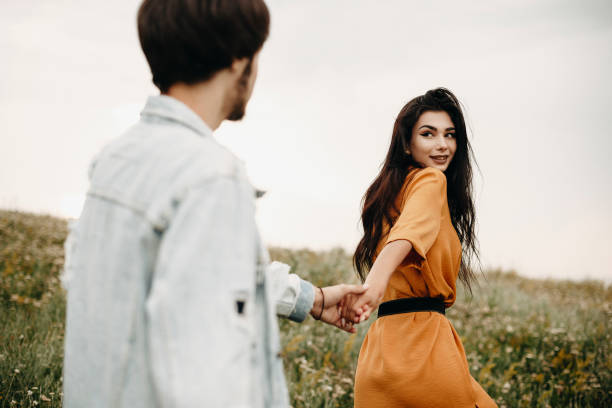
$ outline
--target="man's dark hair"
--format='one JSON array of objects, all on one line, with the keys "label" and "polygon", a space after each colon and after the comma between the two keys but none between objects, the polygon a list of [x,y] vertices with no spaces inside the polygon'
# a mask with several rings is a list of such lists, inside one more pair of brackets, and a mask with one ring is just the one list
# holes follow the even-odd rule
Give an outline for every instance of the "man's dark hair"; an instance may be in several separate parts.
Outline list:
[{"label": "man's dark hair", "polygon": [[218,71],[230,66],[235,59],[250,58],[260,49],[267,38],[269,31],[270,18],[268,9],[263,0],[144,0],[140,7],[137,20],[140,43],[151,70],[154,84],[165,94],[173,83],[182,82],[191,84],[209,79]]}]

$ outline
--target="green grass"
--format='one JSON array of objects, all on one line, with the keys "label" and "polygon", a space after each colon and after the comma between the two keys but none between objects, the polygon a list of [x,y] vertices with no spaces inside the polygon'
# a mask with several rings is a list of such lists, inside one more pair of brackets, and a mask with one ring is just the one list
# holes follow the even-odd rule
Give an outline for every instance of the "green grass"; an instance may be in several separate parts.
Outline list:
[{"label": "green grass", "polygon": [[[596,281],[575,282],[530,280],[509,272],[489,271],[469,300],[461,290],[457,302],[447,315],[462,338],[473,375],[502,407],[612,407],[612,360],[610,355],[612,304],[612,288]],[[0,407],[61,407],[61,373],[65,303],[65,295],[59,284],[58,275],[63,263],[63,244],[66,234],[66,221],[55,218],[0,210]],[[300,325],[286,320],[280,321],[285,367],[293,407],[351,407],[353,377],[360,345],[370,322],[358,328],[358,333],[351,335],[309,319]],[[339,249],[321,252],[272,248],[272,258],[292,265],[296,273],[318,285],[326,285],[341,282],[356,282],[348,254]]]},{"label": "green grass", "polygon": [[63,244],[67,231],[66,221],[54,218],[14,212],[0,211],[0,407],[61,406],[63,335],[64,331],[65,297],[58,278],[63,262]]}]

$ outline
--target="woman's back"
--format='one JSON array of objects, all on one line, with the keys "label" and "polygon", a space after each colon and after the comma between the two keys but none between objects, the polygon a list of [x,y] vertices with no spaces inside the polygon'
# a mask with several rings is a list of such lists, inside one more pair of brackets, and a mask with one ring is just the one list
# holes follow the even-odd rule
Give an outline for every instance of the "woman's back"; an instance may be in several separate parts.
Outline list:
[{"label": "woman's back", "polygon": [[[441,313],[430,311],[395,314],[378,318],[371,326],[361,348],[355,382],[355,408],[429,407],[492,407],[496,405],[470,374],[464,350],[460,339],[449,320]],[[378,247],[378,252],[388,243],[397,240],[409,240],[414,249],[391,276],[382,301],[387,301],[400,298],[427,297],[442,298],[447,308],[454,303],[456,295],[456,282],[461,262],[461,243],[452,224],[446,197],[446,179],[444,173],[434,168],[411,168],[396,202],[397,208],[401,211],[391,228],[387,226]]]},{"label": "woman's back", "polygon": [[385,231],[378,245],[378,252],[389,242],[402,239],[410,241],[414,249],[396,270],[390,279],[383,301],[408,297],[438,297],[444,300],[447,307],[451,306],[455,299],[456,285],[461,259],[461,243],[452,224],[446,197],[446,178],[443,172],[432,167],[424,168],[413,167],[409,171],[401,191],[396,200],[396,207],[401,211],[391,229],[385,224]]}]

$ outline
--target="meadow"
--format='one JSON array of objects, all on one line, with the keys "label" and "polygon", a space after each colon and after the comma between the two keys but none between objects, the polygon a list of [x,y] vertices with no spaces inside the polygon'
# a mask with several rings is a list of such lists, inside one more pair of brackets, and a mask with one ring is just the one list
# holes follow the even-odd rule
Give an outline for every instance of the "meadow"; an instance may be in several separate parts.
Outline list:
[{"label": "meadow", "polygon": [[[512,271],[491,270],[486,272],[470,297],[461,289],[456,303],[446,314],[462,338],[472,374],[502,407],[612,407],[612,359],[610,355],[612,306],[612,287],[597,281],[577,282],[527,279]],[[67,231],[67,221],[47,216],[0,210],[0,407],[60,407],[62,399],[62,359],[65,305],[65,295],[58,277],[63,264],[63,244]],[[353,378],[359,349],[370,322],[360,326],[356,334],[347,334],[308,318],[304,323],[299,324],[285,320],[280,321],[285,367],[293,407],[352,407]],[[272,258],[290,264],[296,273],[318,285],[357,281],[351,266],[350,255],[339,249],[322,252],[271,248]]]}]

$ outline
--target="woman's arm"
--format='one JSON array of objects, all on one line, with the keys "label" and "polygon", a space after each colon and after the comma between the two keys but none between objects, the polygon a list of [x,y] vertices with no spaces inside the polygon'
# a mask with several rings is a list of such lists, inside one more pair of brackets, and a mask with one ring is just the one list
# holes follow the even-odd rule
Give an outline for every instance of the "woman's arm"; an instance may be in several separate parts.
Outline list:
[{"label": "woman's arm", "polygon": [[360,317],[359,322],[367,319],[369,315],[380,303],[392,274],[409,253],[413,251],[420,259],[425,260],[427,253],[436,241],[440,228],[443,208],[446,201],[446,177],[442,171],[436,168],[428,167],[416,173],[410,186],[405,192],[404,203],[399,216],[392,226],[386,239],[386,244],[375,261],[366,280],[370,285],[370,289],[363,295],[355,301],[348,303],[349,307],[343,306],[343,317],[355,322],[355,316],[360,314],[363,308],[363,313]]},{"label": "woman's arm", "polygon": [[276,312],[278,316],[288,318],[296,322],[302,322],[308,313],[315,318],[332,325],[351,333],[355,332],[352,321],[342,322],[338,303],[347,295],[359,295],[365,292],[366,287],[359,285],[342,284],[321,288],[315,287],[311,283],[300,278],[295,274],[289,273],[290,266],[276,261],[269,264],[266,269],[267,281],[276,305]]},{"label": "woman's arm", "polygon": [[359,297],[354,297],[343,305],[342,316],[349,321],[361,322],[369,318],[371,312],[377,308],[382,299],[391,275],[410,252],[412,248],[410,241],[400,239],[389,243],[383,248],[374,263],[364,283],[368,285],[367,291]]}]

